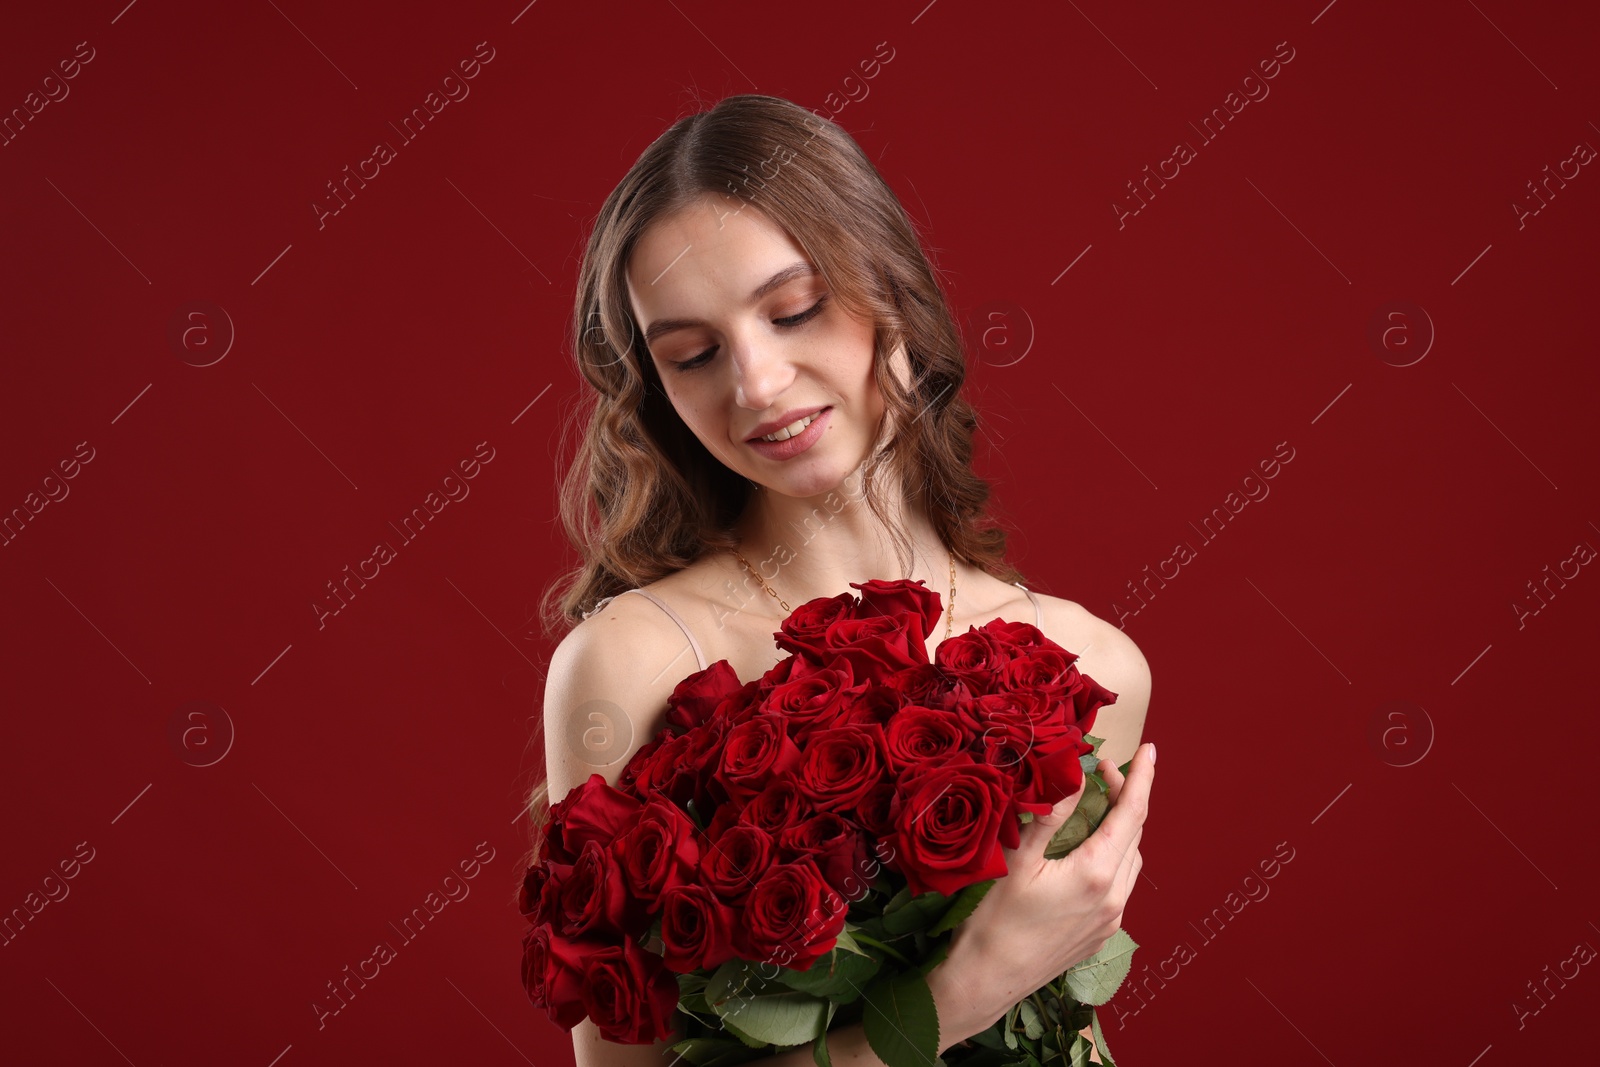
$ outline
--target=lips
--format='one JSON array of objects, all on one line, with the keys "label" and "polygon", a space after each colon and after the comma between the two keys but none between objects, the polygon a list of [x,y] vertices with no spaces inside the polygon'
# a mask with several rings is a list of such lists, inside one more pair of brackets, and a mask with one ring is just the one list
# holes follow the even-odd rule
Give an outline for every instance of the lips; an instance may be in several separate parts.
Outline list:
[{"label": "lips", "polygon": [[761,424],[747,437],[747,442],[756,441],[765,436],[818,412],[825,410],[830,405],[817,405],[813,407],[794,409],[774,420]]}]

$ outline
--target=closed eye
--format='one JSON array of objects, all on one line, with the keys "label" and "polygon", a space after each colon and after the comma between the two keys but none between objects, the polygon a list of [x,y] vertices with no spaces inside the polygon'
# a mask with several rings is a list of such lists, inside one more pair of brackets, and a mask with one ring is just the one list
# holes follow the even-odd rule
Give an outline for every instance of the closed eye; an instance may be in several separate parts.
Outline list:
[{"label": "closed eye", "polygon": [[[772,320],[775,325],[788,329],[800,327],[820,313],[828,298],[825,294],[814,305],[802,312],[792,316]],[[689,371],[697,369],[708,363],[711,357],[717,350],[717,346],[713,346],[689,360],[673,362],[676,371]]]}]

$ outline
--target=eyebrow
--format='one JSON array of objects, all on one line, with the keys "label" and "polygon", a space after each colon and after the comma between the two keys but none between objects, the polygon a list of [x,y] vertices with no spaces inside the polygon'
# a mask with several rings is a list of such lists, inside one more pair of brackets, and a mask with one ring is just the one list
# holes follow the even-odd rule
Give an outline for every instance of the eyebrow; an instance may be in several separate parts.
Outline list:
[{"label": "eyebrow", "polygon": [[[780,270],[758,286],[748,298],[750,303],[754,303],[784,284],[798,277],[815,275],[817,271],[809,262],[801,261]],[[645,332],[644,339],[647,346],[664,334],[677,330],[705,325],[704,321],[691,319],[659,319],[650,324]]]}]

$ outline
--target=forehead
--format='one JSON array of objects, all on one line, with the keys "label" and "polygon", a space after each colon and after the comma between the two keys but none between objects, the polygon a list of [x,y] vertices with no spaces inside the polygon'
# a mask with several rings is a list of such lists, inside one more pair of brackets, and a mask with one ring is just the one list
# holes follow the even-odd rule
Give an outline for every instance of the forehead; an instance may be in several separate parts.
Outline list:
[{"label": "forehead", "polygon": [[733,198],[707,196],[682,210],[655,220],[640,237],[629,260],[626,275],[629,298],[641,326],[647,326],[652,319],[665,316],[709,316],[718,304],[745,302],[752,290],[777,270],[797,260],[809,259],[785,230],[764,213]]}]

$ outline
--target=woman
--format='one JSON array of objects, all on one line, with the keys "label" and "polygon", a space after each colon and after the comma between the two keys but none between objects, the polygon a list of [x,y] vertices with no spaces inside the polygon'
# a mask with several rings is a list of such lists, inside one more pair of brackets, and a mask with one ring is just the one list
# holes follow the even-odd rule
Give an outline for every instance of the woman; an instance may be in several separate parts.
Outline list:
[{"label": "woman", "polygon": [[[548,781],[529,802],[535,828],[551,803],[596,771],[614,785],[629,757],[660,730],[667,695],[690,672],[725,658],[743,680],[755,678],[782,658],[772,635],[793,607],[872,578],[910,577],[940,592],[946,611],[929,644],[997,618],[1030,622],[1079,658],[1078,667],[1120,697],[1095,720],[1114,806],[1098,832],[1061,862],[1042,859],[1043,845],[1076,805],[1077,794],[1026,829],[1009,870],[955,935],[948,959],[929,975],[941,1019],[941,1049],[992,1025],[1010,1005],[1101,947],[1116,930],[1142,861],[1138,849],[1153,770],[1153,746],[1140,748],[1125,783],[1114,766],[1135,756],[1148,702],[1149,668],[1128,636],[1069,601],[1030,592],[1004,557],[1005,535],[984,513],[989,488],[969,467],[976,412],[959,394],[965,371],[960,336],[909,218],[858,145],[837,126],[784,99],[743,94],[677,122],[643,153],[601,208],[580,271],[573,328],[578,367],[593,389],[581,449],[563,487],[563,521],[584,563],[544,600],[548,628],[577,623],[553,652],[543,707]],[[670,1062],[666,1047],[607,1043],[587,1019],[572,1031],[578,1067],[642,1067]],[[834,1064],[877,1064],[858,1025],[829,1033]],[[810,1046],[775,1057],[777,1063],[810,1064]]]}]

